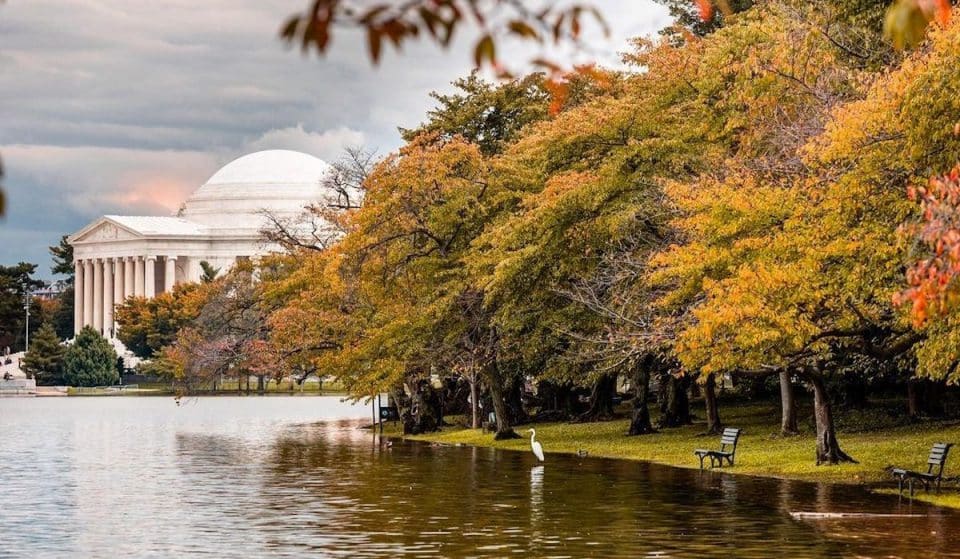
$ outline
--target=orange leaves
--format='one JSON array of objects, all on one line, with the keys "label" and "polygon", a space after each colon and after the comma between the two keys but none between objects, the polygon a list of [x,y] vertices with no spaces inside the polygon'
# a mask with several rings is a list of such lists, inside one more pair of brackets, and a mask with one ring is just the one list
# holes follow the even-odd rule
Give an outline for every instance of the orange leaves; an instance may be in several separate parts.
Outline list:
[{"label": "orange leaves", "polygon": [[702,20],[708,22],[714,18],[715,14],[715,6],[723,15],[728,16],[735,13],[728,0],[694,0]]},{"label": "orange leaves", "polygon": [[936,21],[941,25],[946,25],[949,21],[951,13],[950,0],[897,0],[888,9],[884,24],[885,35],[891,40],[896,48],[901,49],[912,47],[917,45],[924,39],[928,25],[931,21]]},{"label": "orange leaves", "polygon": [[909,305],[915,325],[921,326],[934,316],[942,315],[957,299],[956,279],[960,276],[960,164],[945,175],[931,177],[927,186],[908,187],[908,197],[920,204],[920,221],[904,225],[901,229],[904,234],[916,241],[925,256],[908,268],[906,276],[909,287],[896,295],[894,300],[897,305]]},{"label": "orange leaves", "polygon": [[607,88],[612,82],[610,74],[592,64],[578,65],[570,72],[562,72],[559,66],[553,65],[548,61],[539,59],[534,64],[541,65],[550,71],[550,77],[545,83],[545,87],[550,95],[549,114],[554,116],[560,113],[568,104],[572,80],[582,80],[596,86],[601,89]]},{"label": "orange leaves", "polygon": [[[493,0],[483,3],[472,0],[413,0],[405,2],[387,1],[375,2],[369,5],[338,0],[311,0],[306,10],[289,18],[280,30],[280,37],[288,44],[298,43],[304,53],[314,47],[321,56],[329,50],[334,32],[337,26],[357,27],[366,31],[369,57],[374,65],[382,60],[383,43],[387,41],[399,50],[405,42],[425,36],[443,48],[449,45],[456,30],[471,24],[480,29],[480,37],[473,47],[473,60],[477,67],[489,66],[501,77],[511,77],[510,73],[496,56],[496,42],[507,36],[540,43],[548,39],[555,44],[566,42],[577,44],[581,37],[586,16],[598,25],[606,36],[610,33],[602,14],[589,3],[558,5],[545,3],[543,8],[535,10],[511,0]],[[499,17],[488,17],[495,12]]]},{"label": "orange leaves", "polygon": [[705,21],[711,21],[714,15],[712,2],[709,0],[696,0],[697,5],[701,19]]}]

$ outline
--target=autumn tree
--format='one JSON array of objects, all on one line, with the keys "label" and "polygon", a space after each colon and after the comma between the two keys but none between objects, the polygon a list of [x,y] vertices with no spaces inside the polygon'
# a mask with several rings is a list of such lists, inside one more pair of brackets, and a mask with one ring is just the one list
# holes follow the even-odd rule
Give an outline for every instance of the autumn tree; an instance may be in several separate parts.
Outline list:
[{"label": "autumn tree", "polygon": [[160,360],[187,392],[217,384],[222,376],[235,377],[239,381],[246,377],[249,392],[249,376],[257,377],[257,392],[264,393],[268,379],[281,379],[286,372],[278,352],[269,342],[270,334],[268,319],[271,312],[268,299],[262,296],[256,274],[270,274],[269,270],[257,270],[252,262],[238,262],[227,274],[199,288],[195,293],[189,294],[189,315],[174,333],[176,337],[165,342],[159,353]]},{"label": "autumn tree", "polygon": [[[911,60],[893,74],[870,75],[870,68],[852,64],[847,52],[822,35],[820,39],[799,43],[776,40],[745,62],[751,81],[729,92],[744,102],[747,116],[774,108],[781,118],[757,120],[740,146],[741,153],[722,170],[696,184],[676,184],[670,195],[683,211],[676,224],[686,241],[657,257],[674,288],[663,298],[667,305],[688,302],[689,323],[677,337],[677,350],[684,364],[708,372],[780,373],[782,378],[798,375],[814,392],[818,464],[850,460],[838,444],[825,380],[855,362],[871,368],[910,352],[921,338],[891,305],[904,255],[891,223],[900,223],[911,210],[897,190],[915,170],[943,164],[943,120],[933,117],[952,103],[938,92],[931,108],[921,105],[930,101],[929,75]],[[816,22],[816,18],[796,20],[789,11],[772,6],[755,25],[777,25],[783,34]],[[739,21],[713,35],[744,34],[751,23]],[[798,55],[808,64],[800,75],[781,65]],[[943,57],[931,67],[951,68],[944,40]],[[952,31],[934,32],[934,45]],[[779,149],[770,159],[770,142]],[[910,58],[923,59],[929,55],[917,53]]]},{"label": "autumn tree", "polygon": [[141,358],[149,359],[175,340],[178,332],[197,316],[203,297],[203,290],[196,284],[177,284],[172,291],[158,294],[153,298],[133,297],[128,299],[116,309],[115,320],[118,326],[117,336],[129,350]]}]

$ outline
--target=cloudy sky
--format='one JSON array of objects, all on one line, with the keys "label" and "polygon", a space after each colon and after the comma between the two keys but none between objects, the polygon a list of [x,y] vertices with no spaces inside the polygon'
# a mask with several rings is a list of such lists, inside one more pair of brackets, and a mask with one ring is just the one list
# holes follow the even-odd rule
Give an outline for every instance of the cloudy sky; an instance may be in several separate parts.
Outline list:
[{"label": "cloudy sky", "polygon": [[[244,153],[264,149],[296,149],[332,161],[345,145],[363,145],[385,154],[400,145],[397,127],[417,125],[431,106],[428,92],[449,90],[449,82],[470,71],[470,33],[466,31],[448,52],[426,44],[407,47],[401,55],[389,54],[379,68],[370,67],[362,37],[352,31],[336,34],[332,52],[323,59],[288,50],[276,37],[283,19],[306,6],[308,0],[8,0],[0,5],[0,151],[7,173],[8,216],[0,222],[0,265],[26,261],[39,263],[42,277],[50,277],[47,247],[102,214],[167,215],[223,164]],[[592,52],[563,54],[570,60],[588,57],[613,65],[629,37],[653,33],[669,21],[664,9],[649,0],[598,0],[614,31],[610,40],[595,42]],[[505,45],[504,59],[528,60],[530,47]]]}]

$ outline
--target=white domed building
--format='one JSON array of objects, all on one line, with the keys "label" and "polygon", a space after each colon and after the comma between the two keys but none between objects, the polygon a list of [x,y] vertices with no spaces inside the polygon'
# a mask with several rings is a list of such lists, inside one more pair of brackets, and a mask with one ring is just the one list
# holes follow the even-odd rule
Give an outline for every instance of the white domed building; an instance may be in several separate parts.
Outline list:
[{"label": "white domed building", "polygon": [[105,215],[68,238],[74,250],[75,276],[75,329],[91,326],[110,338],[114,333],[113,308],[130,296],[152,297],[183,282],[198,282],[201,276],[200,262],[205,261],[224,272],[240,259],[255,258],[279,248],[264,241],[261,232],[268,223],[267,214],[282,220],[295,220],[302,215],[306,206],[325,200],[334,195],[325,184],[332,171],[330,166],[316,157],[295,151],[269,150],[246,155],[224,166],[186,200],[178,214],[170,217]]}]

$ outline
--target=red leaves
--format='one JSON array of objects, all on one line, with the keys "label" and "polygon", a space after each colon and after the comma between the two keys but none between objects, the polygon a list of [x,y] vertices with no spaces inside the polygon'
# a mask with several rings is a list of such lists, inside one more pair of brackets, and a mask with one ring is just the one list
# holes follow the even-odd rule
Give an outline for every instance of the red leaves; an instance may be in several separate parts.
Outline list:
[{"label": "red leaves", "polygon": [[907,195],[910,199],[919,202],[921,209],[921,221],[903,226],[902,231],[916,240],[927,256],[907,269],[906,277],[909,287],[895,296],[894,301],[897,305],[911,304],[911,312],[916,325],[921,325],[932,315],[943,313],[958,295],[955,282],[960,275],[960,165],[957,165],[947,175],[931,177],[927,186],[908,187]]},{"label": "red leaves", "polygon": [[712,1],[708,0],[696,0],[697,5],[701,19],[705,21],[712,21],[714,13]]}]

